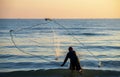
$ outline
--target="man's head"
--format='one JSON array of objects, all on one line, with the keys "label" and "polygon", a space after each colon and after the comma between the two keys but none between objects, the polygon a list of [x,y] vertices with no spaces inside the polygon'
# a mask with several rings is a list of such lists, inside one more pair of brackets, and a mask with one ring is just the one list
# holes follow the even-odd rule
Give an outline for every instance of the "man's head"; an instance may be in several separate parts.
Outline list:
[{"label": "man's head", "polygon": [[73,48],[71,47],[68,48],[69,51],[73,51]]}]

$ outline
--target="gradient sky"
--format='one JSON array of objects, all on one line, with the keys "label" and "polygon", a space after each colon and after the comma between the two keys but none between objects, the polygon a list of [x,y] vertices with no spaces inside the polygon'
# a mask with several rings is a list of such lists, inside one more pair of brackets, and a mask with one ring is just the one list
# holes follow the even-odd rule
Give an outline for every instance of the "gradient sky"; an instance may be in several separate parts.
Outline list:
[{"label": "gradient sky", "polygon": [[0,0],[0,18],[120,18],[120,0]]}]

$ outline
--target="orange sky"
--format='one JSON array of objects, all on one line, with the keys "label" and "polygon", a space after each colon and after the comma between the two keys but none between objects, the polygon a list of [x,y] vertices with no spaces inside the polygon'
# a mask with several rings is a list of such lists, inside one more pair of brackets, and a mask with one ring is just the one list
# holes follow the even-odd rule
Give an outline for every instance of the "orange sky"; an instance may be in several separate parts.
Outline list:
[{"label": "orange sky", "polygon": [[0,18],[120,18],[120,0],[0,0]]}]

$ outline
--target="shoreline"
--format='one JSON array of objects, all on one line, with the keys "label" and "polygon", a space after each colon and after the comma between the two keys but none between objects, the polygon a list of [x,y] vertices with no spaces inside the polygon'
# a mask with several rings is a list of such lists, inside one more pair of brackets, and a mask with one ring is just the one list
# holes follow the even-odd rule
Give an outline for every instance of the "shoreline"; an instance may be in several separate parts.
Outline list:
[{"label": "shoreline", "polygon": [[120,71],[115,71],[101,70],[95,70],[91,69],[93,70],[89,69],[83,69],[83,71],[84,72],[80,73],[76,71],[71,72],[73,71],[66,69],[47,69],[49,70],[39,69],[41,70],[36,70],[24,71],[20,71],[6,72],[0,72],[0,77],[59,77],[57,76],[62,77],[77,77],[75,76],[80,77],[109,77],[107,76],[112,77],[120,77]]}]

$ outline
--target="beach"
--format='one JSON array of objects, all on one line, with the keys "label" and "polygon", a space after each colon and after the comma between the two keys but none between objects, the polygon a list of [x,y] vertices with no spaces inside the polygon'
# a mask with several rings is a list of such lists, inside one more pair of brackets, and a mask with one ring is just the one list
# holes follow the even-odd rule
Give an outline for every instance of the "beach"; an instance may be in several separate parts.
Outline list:
[{"label": "beach", "polygon": [[88,69],[90,70],[86,69],[85,70],[84,68],[82,73],[76,71],[72,71],[67,69],[52,69],[46,70],[40,69],[42,70],[37,70],[23,71],[18,71],[8,72],[4,72],[0,73],[0,77],[120,77],[120,72],[119,71],[115,71],[101,70],[92,70]]}]

